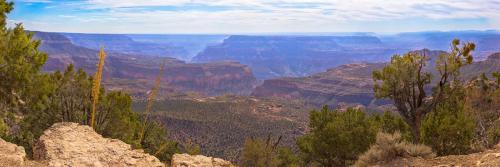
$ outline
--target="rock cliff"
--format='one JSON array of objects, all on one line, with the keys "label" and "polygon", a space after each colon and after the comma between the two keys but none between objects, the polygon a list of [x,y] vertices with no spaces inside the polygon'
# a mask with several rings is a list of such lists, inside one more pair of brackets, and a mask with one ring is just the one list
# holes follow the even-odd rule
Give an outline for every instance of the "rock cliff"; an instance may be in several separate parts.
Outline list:
[{"label": "rock cliff", "polygon": [[[378,100],[374,98],[372,72],[383,68],[387,63],[360,63],[343,65],[306,77],[288,77],[265,80],[262,85],[256,87],[251,95],[259,97],[267,97],[271,96],[289,99],[301,99],[317,105],[326,105],[337,106],[346,104],[350,106],[362,105],[374,109],[392,103],[388,100]],[[500,71],[500,53],[496,53],[489,56],[487,60],[474,62],[463,67],[461,73],[464,80],[468,80],[479,75],[479,74],[484,73],[490,76],[492,72]],[[424,70],[431,72],[434,77],[433,82],[437,81],[439,75],[435,68],[435,63],[439,55],[446,52],[441,51],[419,50],[417,52],[424,53],[431,58],[429,63]],[[428,86],[436,85],[433,83]]]},{"label": "rock cliff", "polygon": [[230,60],[239,62],[248,66],[254,70],[254,73],[258,79],[267,79],[286,76],[293,77],[304,76],[323,71],[329,68],[344,64],[363,61],[374,61],[387,60],[389,55],[397,52],[392,49],[384,48],[381,41],[377,37],[371,36],[255,36],[233,35],[226,39],[221,44],[213,46],[209,46],[192,59],[196,62],[214,62]]},{"label": "rock cliff", "polygon": [[[105,48],[108,56],[106,60],[103,75],[103,81],[107,88],[117,90],[125,90],[134,95],[143,95],[153,87],[155,79],[160,67],[161,62],[165,62],[165,70],[162,83],[162,88],[176,92],[194,92],[207,95],[219,95],[229,93],[243,95],[250,94],[257,81],[249,67],[239,63],[233,62],[201,63],[187,63],[174,58],[137,55],[133,52],[121,53]],[[64,70],[68,64],[72,64],[77,68],[81,68],[90,73],[94,72],[96,67],[98,51],[73,44],[67,37],[60,33],[35,32],[35,38],[40,39],[42,43],[40,50],[47,53],[49,57],[43,68],[44,71],[49,71]]]},{"label": "rock cliff", "polygon": [[343,65],[333,69],[307,77],[293,78],[282,78],[265,80],[263,84],[259,86],[254,90],[253,95],[259,97],[264,97],[271,96],[290,99],[302,99],[308,102],[319,105],[326,104],[336,106],[343,103],[353,104],[359,104],[367,106],[375,102],[372,89],[373,87],[372,71],[383,68],[385,64],[381,63],[371,63],[369,64],[353,64]]}]

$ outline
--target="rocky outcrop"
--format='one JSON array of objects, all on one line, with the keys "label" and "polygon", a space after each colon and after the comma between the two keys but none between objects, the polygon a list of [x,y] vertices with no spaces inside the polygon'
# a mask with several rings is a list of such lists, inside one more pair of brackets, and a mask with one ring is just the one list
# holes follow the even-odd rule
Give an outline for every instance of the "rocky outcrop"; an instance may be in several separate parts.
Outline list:
[{"label": "rocky outcrop", "polygon": [[38,161],[43,161],[49,166],[57,167],[68,166],[124,166],[151,167],[159,167],[166,166],[155,157],[145,153],[141,150],[133,150],[131,146],[119,140],[104,138],[95,132],[91,127],[77,124],[78,123],[57,123],[45,131],[34,148],[34,159]]},{"label": "rocky outcrop", "polygon": [[[262,85],[256,87],[251,95],[259,97],[267,97],[271,96],[289,99],[301,99],[307,102],[319,105],[325,105],[336,106],[345,104],[350,107],[360,105],[374,109],[378,108],[383,109],[388,104],[392,103],[388,100],[378,100],[374,98],[372,74],[374,70],[381,70],[387,63],[360,63],[356,64],[351,64],[343,65],[330,69],[325,72],[318,73],[307,77],[287,77],[265,80]],[[492,72],[500,71],[500,53],[496,53],[489,56],[488,60],[474,62],[463,67],[461,71],[461,75],[466,81],[483,73],[490,77]],[[423,50],[413,51],[429,56],[431,60],[424,70],[431,72],[434,77],[433,82],[429,85],[428,90],[438,82],[439,74],[435,69],[435,64],[440,54],[447,53],[442,51],[430,50],[425,49]]]},{"label": "rocky outcrop", "polygon": [[329,70],[325,72],[315,74],[307,77],[293,78],[282,78],[265,80],[263,84],[257,87],[254,91],[252,95],[259,97],[267,97],[271,96],[289,99],[302,99],[308,102],[320,105],[327,104],[333,106],[341,105],[344,103],[354,105],[360,104],[366,106],[375,103],[373,92],[373,80],[371,76],[372,71],[383,68],[385,64],[381,63],[372,63],[368,64],[353,64],[343,65]]},{"label": "rocky outcrop", "polygon": [[0,166],[24,166],[26,163],[26,154],[24,148],[11,143],[7,142],[0,138]]},{"label": "rocky outcrop", "polygon": [[[69,167],[67,166],[76,167],[164,167],[166,166],[155,157],[145,153],[141,150],[135,150],[129,145],[119,140],[114,139],[104,138],[95,132],[91,127],[74,123],[65,122],[61,123],[57,123],[45,131],[38,141],[34,148],[33,160],[28,160],[24,148],[11,143],[7,142],[0,138],[0,167]],[[231,162],[218,158],[207,157],[200,155],[176,154],[172,157],[171,167],[232,167]]]},{"label": "rocky outcrop", "polygon": [[230,167],[234,166],[228,161],[218,158],[208,157],[201,155],[178,154],[177,154],[176,154],[172,156],[171,167]]}]

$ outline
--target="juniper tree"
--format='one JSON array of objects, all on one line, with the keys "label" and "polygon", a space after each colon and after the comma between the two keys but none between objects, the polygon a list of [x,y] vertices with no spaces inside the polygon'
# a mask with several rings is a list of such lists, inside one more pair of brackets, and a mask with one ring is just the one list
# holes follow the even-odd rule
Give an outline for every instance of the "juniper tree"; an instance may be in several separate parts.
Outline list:
[{"label": "juniper tree", "polygon": [[38,48],[41,44],[39,40],[33,40],[33,33],[26,33],[26,32],[21,24],[17,24],[12,28],[7,28],[6,16],[13,8],[13,3],[0,0],[0,79],[0,108],[4,108],[7,111],[21,111],[29,101],[25,98],[30,95],[29,91],[35,89],[34,83],[42,66],[45,62],[47,58],[46,54],[39,51]]},{"label": "juniper tree", "polygon": [[453,83],[459,82],[458,78],[460,73],[460,69],[463,65],[472,63],[473,58],[471,53],[475,48],[474,43],[465,43],[461,45],[459,39],[454,39],[451,45],[451,49],[450,53],[445,53],[441,54],[436,62],[435,68],[438,72],[437,84],[432,88],[432,95],[428,95],[426,91],[427,86],[431,83],[432,78],[430,72],[424,70],[424,67],[428,64],[429,58],[425,53],[411,52],[404,55],[394,55],[391,59],[390,63],[381,70],[373,71],[373,77],[375,84],[374,89],[376,98],[389,98],[393,100],[395,106],[402,117],[411,128],[414,142],[419,142],[420,138],[420,123],[428,113],[434,110],[437,104],[447,98],[446,89],[453,89]]}]

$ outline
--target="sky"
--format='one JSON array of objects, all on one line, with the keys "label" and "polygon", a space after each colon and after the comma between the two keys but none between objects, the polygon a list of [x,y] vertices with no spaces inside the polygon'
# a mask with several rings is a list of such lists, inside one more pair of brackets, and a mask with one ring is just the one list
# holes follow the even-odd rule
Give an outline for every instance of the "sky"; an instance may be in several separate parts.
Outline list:
[{"label": "sky", "polygon": [[13,0],[15,4],[14,10],[9,16],[8,24],[22,23],[27,30],[58,32],[102,33],[178,34],[207,34],[266,33],[300,33],[351,32],[396,33],[401,32],[432,31],[477,30],[500,30],[500,0]]}]

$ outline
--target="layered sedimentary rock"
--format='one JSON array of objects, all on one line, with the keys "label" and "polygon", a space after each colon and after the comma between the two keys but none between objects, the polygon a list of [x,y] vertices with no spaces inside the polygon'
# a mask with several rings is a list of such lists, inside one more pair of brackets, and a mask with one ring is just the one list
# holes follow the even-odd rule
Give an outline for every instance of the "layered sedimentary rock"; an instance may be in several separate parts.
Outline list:
[{"label": "layered sedimentary rock", "polygon": [[323,71],[336,66],[349,63],[363,61],[378,61],[385,60],[390,54],[395,53],[395,50],[388,48],[384,48],[383,44],[377,37],[371,36],[250,36],[232,35],[221,44],[207,47],[204,51],[199,53],[193,60],[197,62],[213,62],[230,60],[231,61],[236,61],[249,66],[253,69],[257,78],[262,79],[267,79],[279,77],[290,76],[295,77],[300,76],[304,76]]},{"label": "layered sedimentary rock", "polygon": [[265,80],[263,84],[255,89],[253,93],[254,96],[262,97],[271,96],[292,99],[304,99],[305,101],[317,104],[327,104],[336,105],[342,103],[346,103],[361,104],[366,106],[375,103],[372,89],[373,87],[372,71],[383,68],[384,64],[380,63],[372,63],[370,64],[355,64],[343,65],[333,69],[307,77],[293,78],[282,78]]},{"label": "layered sedimentary rock", "polygon": [[[187,63],[173,58],[136,55],[120,53],[109,51],[105,64],[103,75],[103,83],[110,89],[124,89],[130,91],[130,93],[140,93],[143,95],[152,88],[157,74],[158,73],[162,62],[165,62],[165,71],[162,80],[162,88],[180,92],[192,92],[209,95],[218,95],[228,93],[245,95],[250,93],[256,82],[256,80],[250,68],[244,65],[234,62],[202,63],[195,64]],[[91,49],[75,45],[67,38],[64,35],[57,33],[35,32],[35,37],[42,40],[41,50],[50,56],[43,68],[46,71],[64,70],[69,64],[73,64],[77,68],[81,68],[90,73],[94,72],[96,67],[98,51]]]},{"label": "layered sedimentary rock", "polygon": [[[374,98],[373,86],[374,82],[372,76],[373,71],[382,69],[387,63],[361,63],[355,64],[342,65],[338,67],[330,69],[324,72],[305,77],[288,77],[265,80],[262,85],[256,87],[251,95],[262,97],[267,97],[271,96],[288,99],[302,99],[307,102],[319,105],[332,105],[334,106],[346,104],[353,106],[360,105],[373,107],[390,104],[389,100],[378,100]],[[463,67],[461,71],[461,79],[465,81],[484,73],[489,77],[493,71],[500,71],[500,53],[496,53],[489,56],[486,60],[474,62]],[[435,69],[435,64],[441,54],[447,53],[442,51],[419,50],[415,51],[430,58],[429,62],[424,68],[424,70],[431,73],[433,77],[433,83],[429,84],[427,88],[430,92],[432,87],[437,83],[439,74]]]}]

